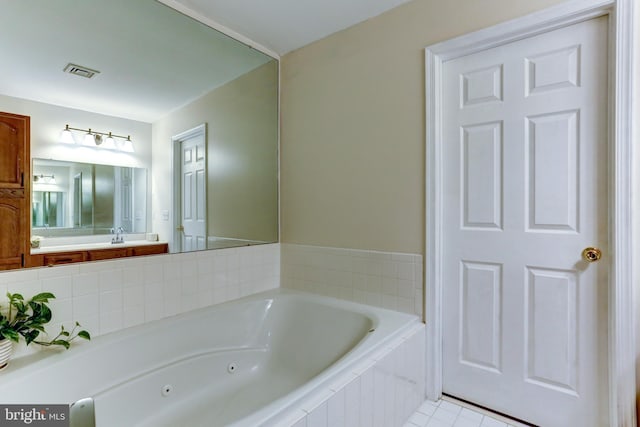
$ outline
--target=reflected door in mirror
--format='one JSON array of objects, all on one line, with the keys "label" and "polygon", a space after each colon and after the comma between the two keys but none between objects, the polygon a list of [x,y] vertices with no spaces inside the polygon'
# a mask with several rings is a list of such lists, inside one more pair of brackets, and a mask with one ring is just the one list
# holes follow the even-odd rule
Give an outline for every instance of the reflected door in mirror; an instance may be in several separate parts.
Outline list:
[{"label": "reflected door in mirror", "polygon": [[73,208],[72,227],[76,228],[80,228],[82,225],[82,173],[74,174],[73,181]]},{"label": "reflected door in mirror", "polygon": [[115,219],[114,223],[121,224],[121,227],[125,230],[134,230],[133,215],[133,170],[130,168],[117,167],[115,171],[115,189],[116,189],[114,197],[115,211]]},{"label": "reflected door in mirror", "polygon": [[33,191],[32,224],[33,227],[62,227],[64,223],[65,210],[64,193],[62,192],[40,191]]},{"label": "reflected door in mirror", "polygon": [[179,141],[181,148],[181,171],[180,175],[182,179],[181,209],[182,213],[180,230],[182,235],[182,251],[189,251],[206,249],[207,235],[206,192],[206,148],[204,127],[201,126]]}]

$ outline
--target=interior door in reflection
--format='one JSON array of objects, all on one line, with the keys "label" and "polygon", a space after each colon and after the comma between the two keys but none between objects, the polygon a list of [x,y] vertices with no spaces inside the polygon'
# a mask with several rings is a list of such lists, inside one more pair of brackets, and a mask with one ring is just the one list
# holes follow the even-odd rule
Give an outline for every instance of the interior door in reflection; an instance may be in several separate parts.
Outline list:
[{"label": "interior door in reflection", "polygon": [[182,193],[181,197],[182,241],[182,251],[189,251],[206,249],[207,237],[206,192],[206,150],[204,133],[200,133],[181,140],[181,161]]},{"label": "interior door in reflection", "polygon": [[63,192],[35,191],[33,193],[32,225],[35,227],[62,227],[64,223],[64,211],[65,201]]}]

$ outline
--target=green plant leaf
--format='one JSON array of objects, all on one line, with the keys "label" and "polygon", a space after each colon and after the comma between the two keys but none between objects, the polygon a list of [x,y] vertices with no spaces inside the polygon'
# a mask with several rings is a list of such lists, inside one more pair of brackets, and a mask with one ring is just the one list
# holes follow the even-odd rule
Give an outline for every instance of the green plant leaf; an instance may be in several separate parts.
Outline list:
[{"label": "green plant leaf", "polygon": [[20,294],[16,293],[12,294],[11,293],[7,293],[7,296],[11,303],[12,302],[19,300],[24,300],[24,297]]},{"label": "green plant leaf", "polygon": [[51,320],[52,314],[50,309],[45,305],[41,303],[36,303],[30,302],[32,309],[31,322],[43,324],[47,323]]},{"label": "green plant leaf", "polygon": [[19,334],[13,330],[9,329],[6,329],[1,331],[0,333],[4,338],[9,339],[15,342],[19,342]]},{"label": "green plant leaf", "polygon": [[48,306],[47,306],[43,304],[41,307],[40,311],[41,313],[40,318],[43,319],[41,323],[48,323],[51,319],[52,317],[52,313]]},{"label": "green plant leaf", "polygon": [[68,331],[61,330],[60,335],[64,336],[69,337],[70,335]]},{"label": "green plant leaf", "polygon": [[28,304],[31,309],[32,309],[33,313],[33,315],[37,317],[39,315],[40,309],[40,304],[37,303],[32,301],[29,301]]},{"label": "green plant leaf", "polygon": [[17,312],[14,316],[12,323],[17,323],[15,322],[21,321],[28,318],[29,316],[24,312]]},{"label": "green plant leaf", "polygon": [[89,332],[85,330],[82,330],[78,332],[77,336],[78,336],[84,339],[89,340],[91,339]]},{"label": "green plant leaf", "polygon": [[28,345],[35,340],[38,336],[40,332],[41,331],[35,330],[31,330],[23,334],[26,342],[26,345]]},{"label": "green plant leaf", "polygon": [[70,344],[68,341],[64,340],[55,340],[50,342],[53,345],[59,345],[63,346],[67,349],[69,349],[70,345]]},{"label": "green plant leaf", "polygon": [[47,292],[43,292],[32,297],[30,301],[47,303],[49,299],[55,299],[55,296],[51,293]]},{"label": "green plant leaf", "polygon": [[27,306],[21,301],[15,301],[11,304],[18,310],[18,314],[23,314],[26,312],[27,308]]}]

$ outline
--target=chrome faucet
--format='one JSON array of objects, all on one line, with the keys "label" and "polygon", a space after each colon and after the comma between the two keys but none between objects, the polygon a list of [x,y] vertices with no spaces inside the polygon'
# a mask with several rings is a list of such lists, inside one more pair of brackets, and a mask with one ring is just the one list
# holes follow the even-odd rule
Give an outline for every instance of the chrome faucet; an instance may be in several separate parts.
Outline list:
[{"label": "chrome faucet", "polygon": [[113,244],[124,243],[124,236],[123,238],[124,231],[123,227],[118,227],[114,232],[114,228],[111,228],[111,234],[117,234],[112,239],[111,243]]}]

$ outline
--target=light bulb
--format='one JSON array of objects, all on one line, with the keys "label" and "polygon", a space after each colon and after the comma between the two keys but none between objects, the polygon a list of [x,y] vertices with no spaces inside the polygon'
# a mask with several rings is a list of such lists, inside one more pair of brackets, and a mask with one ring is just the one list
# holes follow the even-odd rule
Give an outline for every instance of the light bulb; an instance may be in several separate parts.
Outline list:
[{"label": "light bulb", "polygon": [[59,142],[67,144],[75,144],[75,141],[71,132],[68,125],[67,124],[65,128],[61,133],[59,138]]},{"label": "light bulb", "polygon": [[92,134],[90,128],[89,131],[87,134],[85,134],[83,141],[83,145],[95,147],[96,145],[96,143],[94,135]]},{"label": "light bulb", "polygon": [[112,136],[111,132],[109,132],[109,134],[103,141],[102,148],[114,150],[112,149],[116,149],[116,144],[114,139]]},{"label": "light bulb", "polygon": [[134,149],[130,136],[128,136],[126,140],[123,141],[121,150],[125,152],[127,152],[131,153],[135,152]]}]

